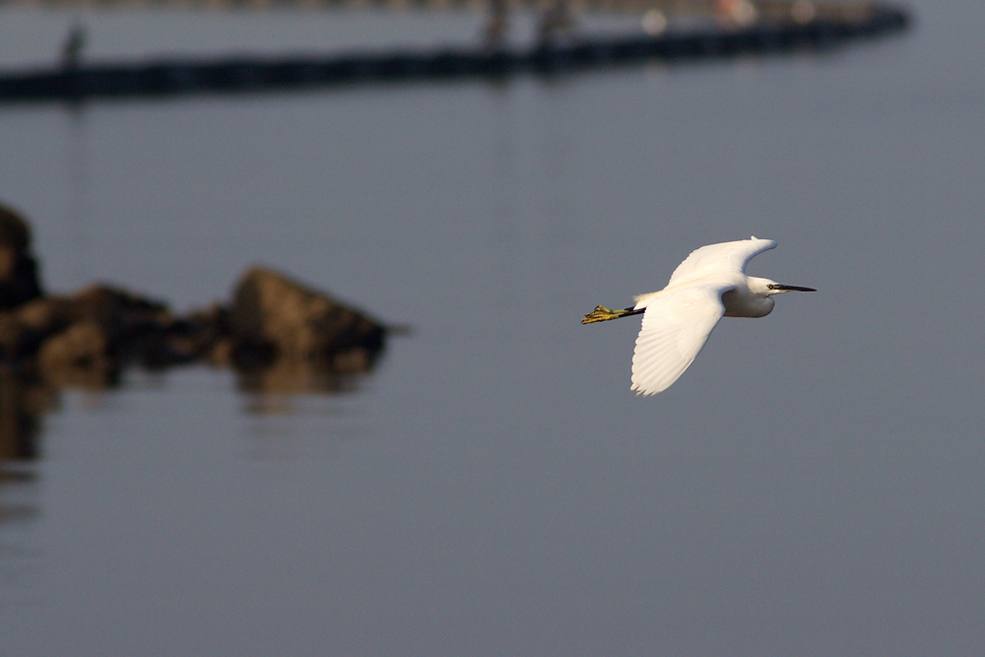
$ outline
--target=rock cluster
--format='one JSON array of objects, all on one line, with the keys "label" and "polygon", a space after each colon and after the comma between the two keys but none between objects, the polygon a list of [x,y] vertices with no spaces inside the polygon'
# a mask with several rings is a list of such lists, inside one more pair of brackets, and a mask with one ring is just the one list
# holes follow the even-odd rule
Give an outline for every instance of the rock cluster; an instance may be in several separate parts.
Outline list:
[{"label": "rock cluster", "polygon": [[195,362],[230,365],[249,375],[269,369],[309,374],[313,372],[334,377],[369,372],[384,349],[387,328],[365,314],[277,272],[261,267],[250,268],[235,286],[232,301],[176,316],[164,302],[109,285],[93,285],[68,295],[45,295],[38,281],[36,264],[30,250],[30,232],[26,222],[11,210],[0,206],[0,366],[31,373],[50,385],[112,385],[125,367],[133,364],[155,369]]}]

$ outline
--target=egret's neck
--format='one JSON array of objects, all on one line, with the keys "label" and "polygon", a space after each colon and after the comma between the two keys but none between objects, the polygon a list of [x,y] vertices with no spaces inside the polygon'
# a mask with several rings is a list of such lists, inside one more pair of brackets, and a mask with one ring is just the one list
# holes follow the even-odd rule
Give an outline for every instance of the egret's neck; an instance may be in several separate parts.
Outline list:
[{"label": "egret's neck", "polygon": [[771,280],[753,277],[748,277],[745,284],[722,294],[722,301],[726,310],[725,315],[732,317],[750,317],[754,318],[766,316],[771,312],[774,306],[774,300],[770,297],[777,292],[769,288]]}]

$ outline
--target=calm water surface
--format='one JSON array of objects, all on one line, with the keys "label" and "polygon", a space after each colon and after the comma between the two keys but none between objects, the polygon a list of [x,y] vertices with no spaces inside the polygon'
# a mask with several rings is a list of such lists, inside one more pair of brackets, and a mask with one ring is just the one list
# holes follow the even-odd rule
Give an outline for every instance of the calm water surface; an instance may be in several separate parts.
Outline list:
[{"label": "calm water surface", "polygon": [[[7,463],[0,487],[0,653],[14,657],[133,655],[491,655],[765,655],[964,656],[985,654],[985,528],[982,421],[985,120],[985,9],[976,2],[918,3],[918,28],[906,35],[829,54],[667,68],[655,65],[599,74],[270,96],[0,108],[0,199],[29,215],[47,289],[66,292],[101,279],[167,299],[179,310],[227,298],[237,277],[254,261],[275,266],[415,332],[392,341],[381,367],[346,394],[244,392],[231,373],[201,368],[128,375],[118,390],[60,392],[40,421],[36,460]],[[668,392],[644,401],[628,391],[635,320],[583,327],[578,318],[598,303],[615,306],[661,286],[691,248],[754,234],[781,244],[753,262],[752,273],[821,290],[815,295],[786,295],[766,320],[724,320],[693,367]],[[362,15],[135,13],[91,15],[94,53],[142,55],[175,44],[312,48],[315,30],[450,39],[449,22],[475,29],[476,16],[448,15]],[[42,61],[72,19],[68,13],[3,12],[3,30],[33,28],[37,38],[1,55],[4,66]],[[135,34],[161,35],[144,52],[125,44]]]}]

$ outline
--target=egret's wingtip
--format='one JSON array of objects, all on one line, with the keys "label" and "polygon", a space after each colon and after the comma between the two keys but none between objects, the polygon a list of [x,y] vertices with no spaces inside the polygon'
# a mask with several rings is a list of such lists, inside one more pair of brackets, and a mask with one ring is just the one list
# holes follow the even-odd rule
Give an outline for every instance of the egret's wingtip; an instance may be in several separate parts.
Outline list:
[{"label": "egret's wingtip", "polygon": [[645,397],[652,396],[656,394],[661,391],[647,390],[634,383],[631,388],[631,391],[635,392],[636,396],[641,396]]}]

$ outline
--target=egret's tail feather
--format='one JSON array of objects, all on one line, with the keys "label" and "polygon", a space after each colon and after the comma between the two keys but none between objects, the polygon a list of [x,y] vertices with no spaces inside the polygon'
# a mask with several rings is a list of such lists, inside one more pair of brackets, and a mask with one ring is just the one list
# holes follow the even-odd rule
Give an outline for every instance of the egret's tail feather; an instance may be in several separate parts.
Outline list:
[{"label": "egret's tail feather", "polygon": [[620,310],[612,310],[604,306],[599,305],[590,313],[585,316],[581,321],[583,324],[611,320],[629,315],[641,313],[644,309],[627,308]]}]

